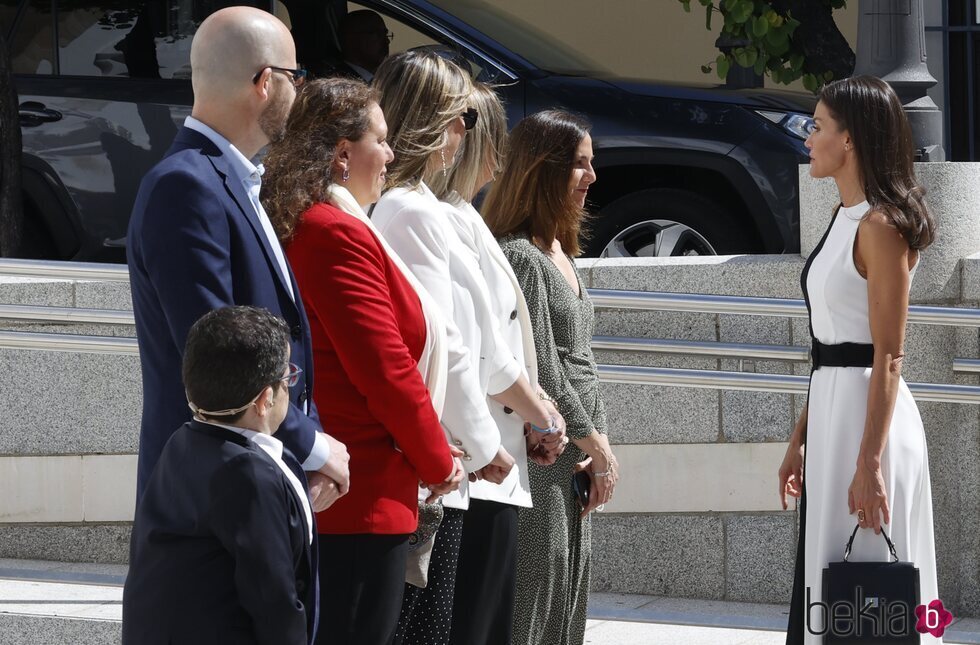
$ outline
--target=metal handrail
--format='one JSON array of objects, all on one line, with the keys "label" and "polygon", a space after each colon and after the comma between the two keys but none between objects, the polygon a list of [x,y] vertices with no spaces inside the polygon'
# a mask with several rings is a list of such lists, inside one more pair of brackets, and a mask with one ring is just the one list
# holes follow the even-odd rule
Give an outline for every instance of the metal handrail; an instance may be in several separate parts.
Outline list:
[{"label": "metal handrail", "polygon": [[56,278],[72,280],[128,281],[129,277],[127,265],[39,260],[17,259],[0,259],[0,275],[7,275],[42,278]]},{"label": "metal handrail", "polygon": [[[597,365],[600,381],[611,383],[651,385],[694,388],[768,392],[790,394],[802,394],[808,391],[809,376],[769,374],[705,370],[610,365]],[[908,387],[918,402],[963,403],[980,404],[980,386],[920,383],[909,383]]]},{"label": "metal handrail", "polygon": [[[590,289],[589,294],[597,308],[617,308],[638,310],[771,316],[803,318],[808,316],[804,300],[706,294],[696,294]],[[971,327],[980,327],[980,309],[919,305],[912,305],[909,309],[909,323]]]},{"label": "metal handrail", "polygon": [[[809,376],[687,369],[610,365],[597,365],[599,377],[602,382],[615,383],[766,392],[790,394],[807,393]],[[19,349],[125,355],[138,355],[138,346],[136,338],[129,338],[24,332],[0,331],[0,349]],[[980,386],[919,383],[911,383],[907,386],[918,401],[980,404]]]},{"label": "metal handrail", "polygon": [[730,343],[707,341],[694,341],[667,339],[631,338],[599,335],[593,337],[591,345],[593,350],[640,352],[705,356],[713,358],[727,358],[805,362],[809,360],[809,347],[773,345]]},{"label": "metal handrail", "polygon": [[11,320],[24,322],[47,323],[79,323],[121,325],[131,325],[135,324],[133,311],[123,310],[96,309],[61,307],[17,305],[0,305],[0,320]]},{"label": "metal handrail", "polygon": [[64,334],[0,331],[0,348],[7,349],[19,349],[49,351],[65,351],[83,353],[106,354],[138,355],[137,338],[121,337],[91,336]]},{"label": "metal handrail", "polygon": [[953,368],[954,372],[971,373],[980,373],[980,359],[954,358],[953,361]]}]

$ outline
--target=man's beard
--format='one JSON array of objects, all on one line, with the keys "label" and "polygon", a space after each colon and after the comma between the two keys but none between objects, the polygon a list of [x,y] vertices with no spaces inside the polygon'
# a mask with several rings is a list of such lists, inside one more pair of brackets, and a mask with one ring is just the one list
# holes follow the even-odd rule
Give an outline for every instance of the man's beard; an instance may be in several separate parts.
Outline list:
[{"label": "man's beard", "polygon": [[289,113],[292,101],[289,100],[285,92],[277,92],[276,96],[270,101],[259,117],[259,125],[264,134],[268,137],[270,143],[276,143],[282,140],[285,136],[286,127]]}]

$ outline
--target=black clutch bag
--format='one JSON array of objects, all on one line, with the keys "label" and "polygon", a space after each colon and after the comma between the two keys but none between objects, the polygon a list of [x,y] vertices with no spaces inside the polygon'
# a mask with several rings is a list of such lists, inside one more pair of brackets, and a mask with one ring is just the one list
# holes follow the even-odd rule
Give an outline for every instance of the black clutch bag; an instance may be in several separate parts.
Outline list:
[{"label": "black clutch bag", "polygon": [[823,605],[811,605],[807,599],[807,623],[818,610],[824,615],[825,643],[856,645],[920,645],[920,637],[915,628],[916,623],[915,608],[920,604],[919,571],[912,563],[899,561],[894,545],[883,530],[882,535],[888,546],[892,559],[886,562],[849,562],[848,558],[859,526],[856,526],[847,543],[843,561],[830,563],[823,571]]},{"label": "black clutch bag", "polygon": [[590,497],[591,485],[591,478],[588,472],[584,470],[574,474],[572,478],[572,490],[574,496],[578,501],[583,510],[588,506]]}]

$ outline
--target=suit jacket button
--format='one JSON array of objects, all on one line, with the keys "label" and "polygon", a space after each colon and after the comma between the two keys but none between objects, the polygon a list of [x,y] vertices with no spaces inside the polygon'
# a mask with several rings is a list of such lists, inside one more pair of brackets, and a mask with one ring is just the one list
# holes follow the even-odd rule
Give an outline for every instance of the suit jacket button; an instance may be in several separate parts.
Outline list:
[{"label": "suit jacket button", "polygon": [[505,406],[503,409],[504,413],[507,414],[511,414],[513,413],[513,409],[510,408]]},{"label": "suit jacket button", "polygon": [[465,461],[471,461],[472,459],[472,457],[468,454],[464,454],[462,458]]},{"label": "suit jacket button", "polygon": [[291,327],[291,336],[294,341],[299,341],[302,336],[302,327],[298,324]]},{"label": "suit jacket button", "polygon": [[510,315],[510,319],[514,321],[517,317],[517,311],[515,310],[513,310]]},{"label": "suit jacket button", "polygon": [[456,439],[456,440],[453,441],[453,444],[458,447],[461,447],[463,444],[461,440]]}]

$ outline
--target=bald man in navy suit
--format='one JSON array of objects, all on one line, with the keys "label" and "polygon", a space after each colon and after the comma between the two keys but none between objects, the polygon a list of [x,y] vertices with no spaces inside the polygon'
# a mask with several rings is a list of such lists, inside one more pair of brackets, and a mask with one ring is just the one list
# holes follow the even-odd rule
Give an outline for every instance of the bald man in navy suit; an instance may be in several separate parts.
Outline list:
[{"label": "bald man in navy suit", "polygon": [[140,439],[137,498],[141,497],[165,443],[176,428],[190,419],[180,372],[182,352],[190,325],[207,312],[228,305],[258,305],[280,316],[289,324],[292,360],[303,369],[298,385],[290,391],[289,411],[278,436],[309,473],[315,511],[323,509],[347,491],[349,484],[347,447],[323,433],[312,397],[312,353],[308,322],[293,276],[268,217],[259,201],[262,167],[251,161],[267,143],[282,136],[288,112],[305,72],[297,68],[294,44],[286,26],[268,12],[238,5],[213,13],[201,25],[192,41],[191,58],[194,106],[165,158],[149,172],[141,184],[128,230],[127,247],[132,295],[141,362],[144,400]]}]

